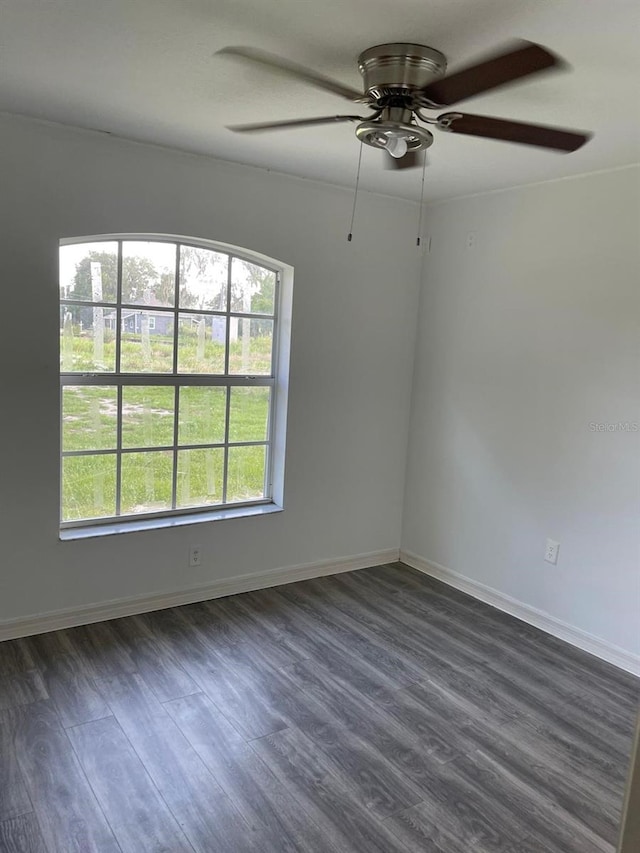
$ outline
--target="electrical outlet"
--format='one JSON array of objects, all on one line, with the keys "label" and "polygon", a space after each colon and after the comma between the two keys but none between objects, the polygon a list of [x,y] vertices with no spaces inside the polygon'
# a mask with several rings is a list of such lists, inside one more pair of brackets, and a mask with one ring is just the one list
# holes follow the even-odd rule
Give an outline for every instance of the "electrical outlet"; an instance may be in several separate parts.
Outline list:
[{"label": "electrical outlet", "polygon": [[561,544],[551,539],[547,539],[544,559],[551,564],[556,565],[558,561],[558,554],[560,545]]},{"label": "electrical outlet", "polygon": [[472,249],[476,247],[478,240],[478,232],[474,230],[467,233],[466,245],[468,249]]},{"label": "electrical outlet", "polygon": [[191,545],[189,549],[189,567],[197,567],[201,565],[202,555],[202,547],[199,545]]}]

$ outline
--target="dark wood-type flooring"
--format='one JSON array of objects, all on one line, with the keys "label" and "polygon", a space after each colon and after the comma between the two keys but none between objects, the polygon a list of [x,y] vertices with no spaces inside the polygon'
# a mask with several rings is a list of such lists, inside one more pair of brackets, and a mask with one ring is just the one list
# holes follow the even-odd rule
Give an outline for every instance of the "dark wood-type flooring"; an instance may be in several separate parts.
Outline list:
[{"label": "dark wood-type flooring", "polygon": [[399,564],[394,564],[42,635],[0,644],[0,850],[4,853],[205,853],[544,853],[612,853],[615,846],[639,692],[638,680],[517,620]]}]

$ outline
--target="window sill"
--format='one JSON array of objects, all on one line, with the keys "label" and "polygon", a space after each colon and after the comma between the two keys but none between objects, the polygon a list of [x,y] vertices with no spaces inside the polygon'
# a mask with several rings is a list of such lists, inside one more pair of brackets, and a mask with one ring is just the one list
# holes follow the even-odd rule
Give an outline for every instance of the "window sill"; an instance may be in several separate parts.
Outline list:
[{"label": "window sill", "polygon": [[60,541],[67,541],[107,536],[132,532],[179,527],[206,522],[210,522],[228,519],[258,516],[282,512],[284,508],[274,503],[251,506],[230,507],[213,511],[208,511],[186,515],[147,519],[131,519],[124,521],[86,526],[75,528],[67,528],[60,530],[59,537]]}]

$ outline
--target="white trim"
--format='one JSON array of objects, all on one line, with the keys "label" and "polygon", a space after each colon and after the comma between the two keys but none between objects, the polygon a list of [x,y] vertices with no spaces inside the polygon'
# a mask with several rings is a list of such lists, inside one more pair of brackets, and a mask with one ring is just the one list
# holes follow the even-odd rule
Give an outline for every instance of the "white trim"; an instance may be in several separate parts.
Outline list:
[{"label": "white trim", "polygon": [[399,549],[392,549],[351,556],[333,560],[327,560],[241,575],[235,578],[220,579],[209,584],[192,587],[177,591],[112,600],[104,603],[60,610],[29,617],[0,621],[0,641],[72,627],[222,597],[257,589],[266,588],[308,579],[366,568],[399,560]]},{"label": "white trim", "polygon": [[120,517],[115,522],[103,524],[89,524],[78,526],[61,528],[59,534],[60,541],[69,541],[135,532],[152,529],[171,528],[188,525],[277,513],[283,511],[283,507],[271,502],[239,505],[228,504],[212,510],[200,512],[188,511],[147,518],[142,516]]},{"label": "white trim", "polygon": [[400,561],[417,570],[439,580],[548,633],[580,649],[606,661],[636,676],[640,676],[640,656],[628,651],[505,594],[493,588],[478,582],[409,551],[401,550]]}]

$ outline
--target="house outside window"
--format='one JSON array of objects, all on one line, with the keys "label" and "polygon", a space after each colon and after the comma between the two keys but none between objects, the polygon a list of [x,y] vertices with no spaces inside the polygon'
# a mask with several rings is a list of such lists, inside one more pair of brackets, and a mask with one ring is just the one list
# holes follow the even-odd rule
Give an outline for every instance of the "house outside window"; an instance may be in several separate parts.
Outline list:
[{"label": "house outside window", "polygon": [[239,511],[282,504],[288,356],[288,334],[280,334],[281,312],[290,313],[290,280],[283,299],[283,274],[290,279],[290,269],[243,250],[202,241],[142,235],[108,235],[60,242],[61,532],[96,526],[140,520],[212,518],[233,508]]}]

